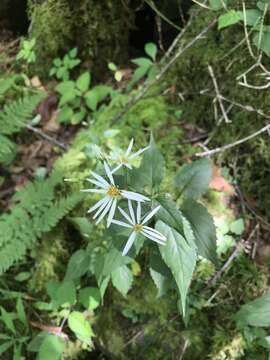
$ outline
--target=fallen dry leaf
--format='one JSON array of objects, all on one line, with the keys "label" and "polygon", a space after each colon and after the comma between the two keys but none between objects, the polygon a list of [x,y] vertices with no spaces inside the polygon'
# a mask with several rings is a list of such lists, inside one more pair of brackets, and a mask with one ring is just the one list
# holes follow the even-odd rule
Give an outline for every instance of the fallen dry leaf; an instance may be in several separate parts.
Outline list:
[{"label": "fallen dry leaf", "polygon": [[212,189],[217,191],[226,193],[230,195],[233,195],[234,193],[234,189],[232,185],[221,175],[221,171],[219,167],[218,166],[214,166],[213,171],[212,179],[209,186]]}]

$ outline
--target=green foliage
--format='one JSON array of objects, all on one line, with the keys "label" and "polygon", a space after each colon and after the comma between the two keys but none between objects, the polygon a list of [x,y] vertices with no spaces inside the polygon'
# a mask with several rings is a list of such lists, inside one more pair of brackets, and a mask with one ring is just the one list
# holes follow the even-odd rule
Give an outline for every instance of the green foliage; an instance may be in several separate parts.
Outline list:
[{"label": "green foliage", "polygon": [[21,44],[21,48],[19,52],[16,57],[16,60],[23,60],[28,64],[34,63],[36,60],[36,56],[34,48],[35,48],[36,43],[36,39],[34,38],[30,39],[32,40],[22,40]]},{"label": "green foliage", "polygon": [[5,214],[0,217],[0,227],[2,234],[0,245],[0,273],[2,273],[12,266],[16,262],[24,257],[28,249],[31,249],[42,234],[52,229],[78,202],[81,198],[77,194],[58,200],[55,197],[54,190],[59,180],[58,175],[53,175],[48,180],[29,182],[26,187],[15,195],[13,200],[17,204],[11,208],[10,214]]},{"label": "green foliage", "polygon": [[77,48],[75,48],[71,50],[63,57],[63,59],[59,58],[55,58],[53,61],[53,65],[49,73],[50,76],[55,76],[57,79],[65,81],[69,80],[70,75],[70,71],[80,64],[81,60],[77,58]]}]

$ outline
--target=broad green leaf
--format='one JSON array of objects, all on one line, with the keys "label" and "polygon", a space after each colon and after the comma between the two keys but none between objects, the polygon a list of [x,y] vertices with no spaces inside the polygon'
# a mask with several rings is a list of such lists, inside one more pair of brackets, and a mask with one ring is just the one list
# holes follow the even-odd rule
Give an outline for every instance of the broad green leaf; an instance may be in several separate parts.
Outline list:
[{"label": "broad green leaf", "polygon": [[266,55],[270,56],[270,26],[263,26],[263,30],[260,42],[260,35],[259,31],[257,31],[253,38],[253,42],[257,48],[261,49]]},{"label": "broad green leaf", "polygon": [[39,349],[38,356],[38,360],[60,360],[63,352],[65,348],[65,345],[64,340],[57,336],[50,334],[45,337]]},{"label": "broad green leaf", "polygon": [[185,202],[181,210],[188,221],[191,225],[195,238],[195,242],[197,246],[200,255],[206,258],[216,264],[217,259],[216,254],[216,231],[212,216],[208,212],[206,208],[202,205],[190,199]]},{"label": "broad green leaf", "polygon": [[73,224],[83,237],[87,238],[89,239],[91,234],[93,230],[93,225],[87,218],[83,217],[73,217],[68,219]]},{"label": "broad green leaf", "polygon": [[73,48],[73,49],[69,51],[69,55],[71,58],[75,58],[77,56],[78,50],[77,48]]},{"label": "broad green leaf", "polygon": [[153,64],[152,63],[148,58],[135,58],[137,59],[133,59],[132,62],[138,66],[141,67],[149,67]]},{"label": "broad green leaf", "polygon": [[[262,13],[258,10],[254,9],[247,9],[246,12],[246,21],[247,25],[252,26],[259,25],[262,17]],[[243,22],[244,20],[244,15],[242,11],[241,13],[241,18]]]},{"label": "broad green leaf", "polygon": [[228,12],[220,16],[218,20],[218,28],[219,30],[237,23],[242,20],[241,11],[231,10],[228,11]]},{"label": "broad green leaf", "polygon": [[209,4],[212,9],[215,10],[219,10],[224,8],[224,3],[226,6],[227,0],[209,0]]},{"label": "broad green leaf", "polygon": [[125,265],[123,266],[118,268],[112,272],[112,282],[115,288],[124,296],[126,296],[132,285],[133,279],[133,275],[130,269]]},{"label": "broad green leaf", "polygon": [[16,333],[16,332],[13,321],[15,320],[16,316],[15,314],[11,312],[7,312],[2,306],[1,308],[1,315],[0,319],[1,319],[7,328],[8,329],[14,334]]},{"label": "broad green leaf", "polygon": [[163,197],[159,196],[156,200],[159,205],[161,205],[160,209],[156,215],[157,218],[175,229],[183,235],[184,234],[183,229],[183,222],[182,213],[177,209],[176,204],[174,201],[167,199]]},{"label": "broad green leaf", "polygon": [[13,340],[11,341],[9,341],[1,344],[0,347],[0,355],[7,351],[10,347],[12,347],[14,343]]},{"label": "broad green leaf", "polygon": [[[126,264],[130,263],[133,260],[128,256],[123,256],[122,254],[122,250],[123,248],[121,250],[117,248],[113,248],[109,250],[105,256],[104,261],[104,266],[102,271],[102,275],[106,277],[107,276],[109,275],[118,268],[121,267]],[[123,246],[124,246],[124,240],[123,242]]]},{"label": "broad green leaf", "polygon": [[68,264],[65,276],[65,280],[73,280],[79,278],[85,274],[86,274],[89,269],[91,259],[89,254],[86,250],[80,249],[75,252],[71,257],[68,263]]},{"label": "broad green leaf", "polygon": [[212,175],[212,164],[210,160],[206,159],[203,159],[192,162],[191,164],[186,164],[181,167],[176,173],[173,183],[176,190],[179,195],[180,193],[183,198],[198,199],[208,188]]},{"label": "broad green leaf", "polygon": [[85,94],[85,100],[87,105],[92,111],[96,111],[98,102],[98,95],[97,91],[94,90],[96,89],[93,89],[89,91]]},{"label": "broad green leaf", "polygon": [[146,75],[149,69],[149,65],[144,65],[146,66],[140,66],[140,67],[136,69],[130,82],[128,85],[128,90],[132,90],[130,89],[140,80]]},{"label": "broad green leaf", "polygon": [[60,67],[62,63],[61,59],[59,58],[55,58],[53,61],[53,65],[57,67]]},{"label": "broad green leaf", "polygon": [[46,285],[47,289],[47,291],[52,300],[55,307],[58,307],[64,304],[67,304],[72,305],[75,303],[76,299],[76,291],[74,283],[71,281],[66,280],[61,283],[55,282],[56,281],[51,281]]},{"label": "broad green leaf", "polygon": [[135,188],[140,189],[147,186],[151,189],[159,187],[160,184],[165,174],[165,161],[161,153],[157,147],[154,140],[153,136],[151,136],[150,145],[149,143],[150,148],[144,152],[143,157],[140,168],[132,170],[131,178],[132,184]]},{"label": "broad green leaf", "polygon": [[16,275],[14,279],[17,281],[22,282],[27,280],[31,277],[31,273],[29,272],[21,272],[17,275]]},{"label": "broad green leaf", "polygon": [[82,313],[81,313],[77,311],[73,311],[69,316],[68,321],[68,325],[70,329],[74,332],[78,339],[84,342],[89,344],[91,341],[91,339],[94,335],[93,331],[89,322]]},{"label": "broad green leaf", "polygon": [[23,303],[21,298],[19,297],[16,304],[16,308],[19,320],[25,325],[26,328],[28,325],[26,316]]},{"label": "broad green leaf", "polygon": [[87,91],[90,85],[91,77],[89,72],[86,72],[79,76],[79,77],[76,82],[76,87],[83,93]]},{"label": "broad green leaf", "polygon": [[85,308],[89,310],[93,310],[97,308],[99,305],[101,301],[101,297],[100,292],[98,288],[88,287],[84,288],[79,291],[79,301]]},{"label": "broad green leaf", "polygon": [[237,235],[241,235],[243,232],[245,228],[243,219],[239,219],[235,221],[231,224],[230,225],[230,231]]},{"label": "broad green leaf", "polygon": [[74,90],[75,86],[75,83],[72,81],[64,81],[62,82],[55,87],[55,90],[62,95],[66,95],[65,94],[70,92]]},{"label": "broad green leaf", "polygon": [[38,333],[38,334],[29,342],[27,346],[27,350],[30,352],[38,352],[43,342],[48,335],[49,335],[48,332],[44,332],[46,331]]},{"label": "broad green leaf", "polygon": [[157,297],[160,297],[167,293],[168,290],[172,287],[174,282],[170,271],[162,259],[160,254],[155,250],[157,249],[153,249],[153,250],[150,254],[150,273],[153,280],[158,290],[158,294]]},{"label": "broad green leaf", "polygon": [[75,88],[73,89],[69,90],[71,91],[66,92],[62,95],[60,100],[59,105],[61,107],[66,104],[69,103],[73,102],[76,99],[77,95],[76,89]]},{"label": "broad green leaf", "polygon": [[145,51],[148,56],[154,61],[156,60],[157,50],[157,46],[153,43],[147,43],[145,46]]},{"label": "broad green leaf", "polygon": [[195,268],[197,255],[195,249],[188,246],[183,236],[181,235],[175,230],[161,221],[158,221],[156,225],[156,229],[166,236],[166,245],[159,245],[159,249],[163,259],[172,272],[174,278],[177,284],[178,289],[180,294],[183,314],[185,317],[186,303],[186,299],[188,291],[191,281],[193,273]]},{"label": "broad green leaf", "polygon": [[61,123],[69,123],[71,120],[74,113],[73,112],[72,108],[68,106],[64,106],[59,112],[57,116],[57,120]]},{"label": "broad green leaf", "polygon": [[71,118],[71,124],[76,125],[82,122],[84,119],[87,113],[86,109],[83,107],[82,107],[79,112],[74,113],[72,117]]},{"label": "broad green leaf", "polygon": [[240,327],[243,327],[248,325],[252,326],[261,327],[270,327],[270,294],[266,294],[242,306],[240,310],[235,314],[234,318]]}]

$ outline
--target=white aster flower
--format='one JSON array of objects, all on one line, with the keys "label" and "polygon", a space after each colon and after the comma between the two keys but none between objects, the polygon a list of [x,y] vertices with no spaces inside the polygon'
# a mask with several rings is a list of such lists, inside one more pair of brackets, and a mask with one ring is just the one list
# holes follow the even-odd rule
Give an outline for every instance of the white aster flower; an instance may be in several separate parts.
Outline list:
[{"label": "white aster flower", "polygon": [[149,148],[149,146],[141,149],[136,152],[132,154],[131,153],[132,148],[134,143],[134,139],[132,138],[126,151],[125,152],[121,151],[116,151],[110,154],[109,159],[118,162],[118,165],[113,169],[112,173],[116,172],[117,171],[123,166],[127,167],[128,169],[132,169],[132,160],[140,155]]},{"label": "white aster flower", "polygon": [[118,208],[121,213],[125,218],[128,221],[126,222],[116,220],[112,220],[112,223],[128,228],[133,229],[130,235],[122,253],[123,257],[127,254],[134,242],[136,238],[139,233],[144,236],[153,241],[157,242],[158,244],[165,245],[166,237],[156,230],[152,228],[145,225],[158,211],[161,208],[158,206],[150,212],[142,219],[141,216],[141,203],[138,201],[137,206],[136,215],[135,215],[132,204],[130,200],[128,200],[129,216],[122,208],[118,207]]},{"label": "white aster flower", "polygon": [[87,192],[103,194],[105,196],[87,211],[90,213],[96,211],[95,215],[93,217],[95,220],[97,217],[96,225],[108,214],[107,223],[107,227],[109,227],[115,214],[117,202],[120,197],[124,198],[137,201],[139,202],[150,201],[150,199],[140,194],[133,192],[124,190],[120,190],[115,183],[112,173],[107,163],[104,161],[104,167],[109,181],[105,180],[103,177],[92,171],[90,172],[94,178],[86,179],[90,182],[98,187],[98,189],[86,189],[80,191]]}]

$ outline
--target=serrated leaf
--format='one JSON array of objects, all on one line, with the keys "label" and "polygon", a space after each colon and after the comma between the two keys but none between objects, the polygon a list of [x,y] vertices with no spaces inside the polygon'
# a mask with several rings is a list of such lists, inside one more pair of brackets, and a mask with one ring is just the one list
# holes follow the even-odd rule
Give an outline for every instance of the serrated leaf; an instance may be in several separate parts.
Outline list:
[{"label": "serrated leaf", "polygon": [[155,61],[157,53],[157,46],[153,43],[147,43],[145,46],[145,51],[148,56],[154,61]]},{"label": "serrated leaf", "polygon": [[92,111],[96,111],[98,102],[98,93],[94,90],[96,89],[93,89],[89,91],[85,94],[85,100],[87,105]]},{"label": "serrated leaf", "polygon": [[101,296],[100,292],[98,288],[88,287],[84,288],[79,291],[79,302],[88,310],[92,310],[96,309],[99,305],[101,301]]},{"label": "serrated leaf", "polygon": [[79,278],[85,274],[89,270],[90,264],[91,259],[89,254],[86,250],[80,249],[73,254],[69,260],[65,276],[65,280],[73,280]]},{"label": "serrated leaf", "polygon": [[57,116],[57,120],[61,123],[69,123],[74,113],[71,107],[67,106],[64,106],[59,112]]},{"label": "serrated leaf", "polygon": [[157,218],[176,230],[183,235],[183,224],[182,213],[177,209],[176,204],[174,201],[167,199],[163,197],[159,196],[156,200],[159,205],[161,205],[160,209],[156,215]]},{"label": "serrated leaf", "polygon": [[81,74],[77,80],[76,83],[76,87],[83,93],[87,91],[90,85],[91,77],[89,72],[84,72],[86,73]]},{"label": "serrated leaf", "polygon": [[217,259],[216,252],[216,229],[212,217],[204,206],[199,203],[195,201],[190,199],[184,203],[181,209],[184,215],[188,221],[191,225],[195,238],[195,242],[197,246],[200,255],[206,258],[216,264]]},{"label": "serrated leaf", "polygon": [[73,311],[69,316],[68,321],[68,325],[70,329],[74,332],[78,339],[84,342],[89,344],[91,341],[91,339],[94,335],[93,331],[89,322],[82,313],[81,313],[77,311]]},{"label": "serrated leaf", "polygon": [[221,15],[218,20],[218,28],[219,30],[235,24],[242,20],[242,16],[241,11],[231,10],[230,10],[226,13]]},{"label": "serrated leaf", "polygon": [[132,285],[133,279],[133,275],[130,269],[125,265],[118,268],[112,272],[112,282],[115,288],[124,296],[126,296]]},{"label": "serrated leaf", "polygon": [[183,314],[185,317],[186,303],[186,299],[188,291],[191,281],[193,273],[195,268],[197,256],[195,249],[188,246],[183,236],[175,230],[166,224],[159,220],[156,225],[156,229],[162,233],[166,238],[166,245],[159,245],[159,249],[163,259],[172,272],[174,278],[177,284],[181,299],[181,303]]},{"label": "serrated leaf", "polygon": [[240,310],[236,314],[234,317],[240,327],[248,326],[265,327],[270,327],[270,294],[266,294],[242,306]]},{"label": "serrated leaf", "polygon": [[153,250],[150,254],[150,261],[149,266],[150,274],[158,290],[158,294],[157,297],[160,297],[166,294],[169,289],[172,288],[173,284],[173,279],[169,269],[166,265],[162,259],[160,254],[155,250]]},{"label": "serrated leaf", "polygon": [[75,303],[76,299],[76,291],[74,283],[71,281],[66,280],[61,283],[56,282],[54,281],[50,281],[47,285],[47,291],[52,300],[55,307],[58,307],[64,304],[67,304],[72,305]]},{"label": "serrated leaf", "polygon": [[181,194],[182,198],[198,199],[208,188],[212,175],[212,162],[207,159],[203,159],[192,162],[191,164],[185,164],[177,171],[174,179],[173,184],[178,194]]},{"label": "serrated leaf", "polygon": [[60,360],[63,352],[65,348],[65,345],[64,340],[57,336],[51,334],[46,336],[41,345],[39,349],[38,356],[38,360],[49,360],[47,359],[54,360]]}]

